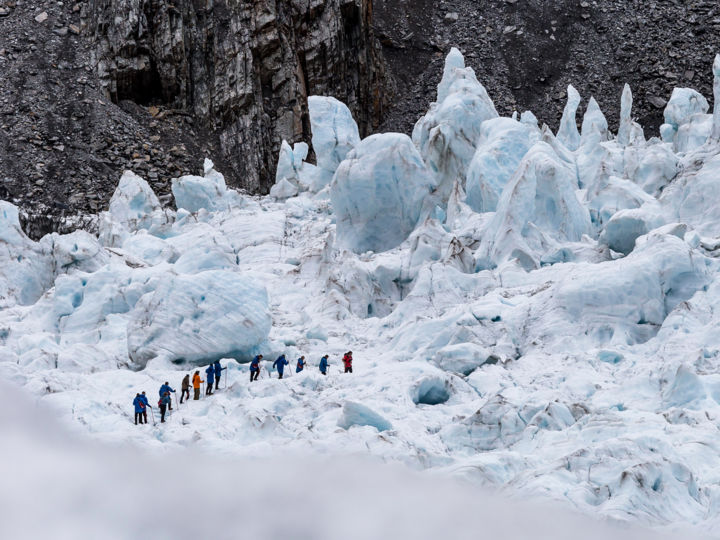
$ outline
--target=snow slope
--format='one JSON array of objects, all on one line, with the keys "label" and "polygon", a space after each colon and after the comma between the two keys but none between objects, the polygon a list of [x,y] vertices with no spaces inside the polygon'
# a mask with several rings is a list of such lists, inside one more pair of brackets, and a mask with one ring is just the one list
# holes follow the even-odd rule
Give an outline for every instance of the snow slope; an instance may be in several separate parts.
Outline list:
[{"label": "snow slope", "polygon": [[[165,210],[142,178],[125,173],[97,234],[49,235],[36,244],[23,235],[13,205],[0,204],[0,377],[55,408],[67,424],[102,441],[161,450],[192,448],[229,456],[267,457],[290,451],[318,456],[368,454],[420,470],[431,470],[524,497],[545,496],[584,513],[672,530],[715,532],[720,524],[720,316],[715,308],[720,298],[718,205],[715,193],[720,150],[714,116],[692,91],[677,91],[669,102],[663,139],[646,138],[631,116],[631,92],[624,90],[621,136],[610,134],[599,107],[589,105],[581,134],[572,122],[579,98],[573,90],[558,137],[527,112],[517,120],[500,119],[480,83],[453,50],[432,109],[418,124],[413,146],[407,136],[392,134],[354,141],[352,121],[337,101],[314,97],[313,110],[332,112],[332,122],[313,121],[314,139],[324,142],[322,170],[305,162],[307,147],[283,145],[274,195],[253,198],[228,189],[209,161],[203,177],[182,177],[173,185],[178,211]],[[185,373],[225,357],[228,385],[215,396],[181,405],[163,426],[133,426],[131,402],[136,392],[146,389],[152,403],[162,381],[177,387]],[[310,369],[279,381],[268,367],[280,353],[309,359]],[[250,385],[246,362],[257,353],[265,354],[262,379]],[[340,356],[352,349],[355,374],[340,374]],[[321,376],[316,367],[323,353],[331,356],[330,376]]]}]

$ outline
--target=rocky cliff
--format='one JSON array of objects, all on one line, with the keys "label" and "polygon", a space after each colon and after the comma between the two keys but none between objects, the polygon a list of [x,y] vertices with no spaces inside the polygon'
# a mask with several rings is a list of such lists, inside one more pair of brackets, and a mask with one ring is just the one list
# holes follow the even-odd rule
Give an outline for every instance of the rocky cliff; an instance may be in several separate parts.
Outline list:
[{"label": "rocky cliff", "polygon": [[266,191],[274,179],[277,151],[282,138],[292,142],[311,139],[306,96],[314,94],[332,94],[344,98],[358,120],[361,131],[366,134],[379,123],[387,104],[386,83],[381,56],[370,31],[372,13],[370,0],[255,0],[249,1],[91,0],[86,13],[87,26],[95,46],[92,57],[103,87],[114,102],[129,100],[142,105],[156,105],[189,113],[217,137],[222,158],[242,186],[251,191]]},{"label": "rocky cliff", "polygon": [[[212,157],[231,185],[253,192],[266,192],[274,180],[275,163],[281,139],[310,142],[307,95],[331,94],[348,103],[365,135],[381,122],[393,93],[371,25],[373,3],[369,0],[95,0],[73,3],[17,0],[0,4],[0,111],[3,121],[0,137],[0,196],[20,204],[29,232],[35,237],[49,230],[83,224],[82,215],[104,207],[125,167],[145,176],[160,195],[168,193],[170,179],[182,173],[198,172],[203,157]],[[74,223],[62,218],[75,215]]]}]

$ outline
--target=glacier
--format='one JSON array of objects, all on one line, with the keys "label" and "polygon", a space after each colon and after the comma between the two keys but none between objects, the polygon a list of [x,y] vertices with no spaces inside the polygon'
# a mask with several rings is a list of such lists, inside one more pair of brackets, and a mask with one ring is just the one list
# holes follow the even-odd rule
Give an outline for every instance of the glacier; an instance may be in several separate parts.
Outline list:
[{"label": "glacier", "polygon": [[[98,215],[97,230],[48,235],[36,242],[24,235],[16,206],[0,200],[0,377],[57,416],[70,429],[104,444],[138,446],[153,454],[191,449],[236,458],[264,459],[286,450],[320,457],[359,455],[523,497],[548,499],[579,513],[696,537],[715,534],[720,524],[720,371],[720,220],[718,182],[720,175],[720,56],[713,65],[716,93],[712,115],[707,100],[692,89],[677,89],[669,99],[660,137],[645,133],[632,117],[632,90],[624,87],[618,134],[612,133],[598,103],[589,95],[579,130],[576,121],[582,98],[573,87],[557,134],[528,112],[503,118],[457,48],[448,53],[436,100],[411,134],[383,133],[361,139],[348,107],[331,97],[311,97],[312,153],[307,143],[281,144],[275,184],[267,197],[232,190],[208,158],[202,176],[183,175],[172,183],[174,208],[165,207],[146,181],[130,171],[122,175],[107,210]],[[153,394],[164,380],[178,386],[184,375],[219,359],[228,368],[217,395],[181,404],[162,426],[133,426],[131,400],[138,390]],[[255,354],[264,354],[260,379],[250,384],[247,363]],[[284,352],[292,364],[280,381],[271,361]],[[341,356],[352,349],[354,374],[342,373]],[[321,375],[316,365],[324,354],[330,355],[329,375]],[[295,374],[294,361],[304,354],[308,368]]]}]

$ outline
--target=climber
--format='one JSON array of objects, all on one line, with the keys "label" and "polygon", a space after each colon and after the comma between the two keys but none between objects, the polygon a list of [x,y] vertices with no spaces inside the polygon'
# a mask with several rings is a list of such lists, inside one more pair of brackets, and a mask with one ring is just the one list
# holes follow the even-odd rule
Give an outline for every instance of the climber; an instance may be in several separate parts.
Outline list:
[{"label": "climber", "polygon": [[216,360],[213,366],[214,366],[214,372],[216,384],[215,389],[219,389],[219,385],[221,377],[222,371],[227,369],[227,367],[222,367],[220,361],[221,360]]},{"label": "climber", "polygon": [[170,393],[166,391],[160,399],[158,403],[161,415],[161,423],[165,423],[165,416],[166,408],[170,403]]},{"label": "climber", "polygon": [[[168,382],[166,381],[160,388],[159,392],[159,396],[162,398],[165,394],[166,392],[170,397],[170,392],[175,393],[176,391],[170,387]],[[172,410],[171,401],[171,399],[168,403],[168,410]]]},{"label": "climber", "polygon": [[277,369],[279,375],[278,379],[283,379],[284,367],[289,364],[284,354],[282,354],[277,358],[272,367]]},{"label": "climber", "polygon": [[342,362],[343,360],[344,368],[344,373],[351,373],[353,372],[352,367],[352,351],[348,351],[343,357]]},{"label": "climber", "polygon": [[258,378],[260,372],[260,368],[259,364],[264,355],[260,354],[255,356],[250,365],[250,381],[256,381]]},{"label": "climber", "polygon": [[200,387],[201,383],[204,383],[199,374],[199,371],[196,371],[193,376],[192,383],[193,383],[194,395],[194,400],[198,400],[200,396]]},{"label": "climber", "polygon": [[328,360],[328,355],[324,355],[321,359],[319,366],[320,371],[323,375],[327,375],[327,371],[329,367]]},{"label": "climber", "polygon": [[306,364],[305,358],[306,357],[302,356],[297,360],[296,373],[302,372]]},{"label": "climber", "polygon": [[206,395],[213,395],[214,372],[215,373],[214,367],[211,363],[205,371],[206,373],[207,382]]},{"label": "climber", "polygon": [[180,403],[183,403],[184,396],[188,401],[190,398],[189,390],[190,382],[190,377],[187,373],[182,380],[181,387],[181,392]]},{"label": "climber", "polygon": [[138,419],[140,420],[140,424],[143,424],[143,413],[145,406],[142,400],[140,393],[137,393],[133,401],[135,415],[134,417],[136,426],[138,423]]},{"label": "climber", "polygon": [[147,415],[147,408],[150,407],[148,398],[146,397],[146,393],[147,392],[143,391],[141,397],[140,395],[140,399],[144,406],[143,409],[142,414],[144,421],[144,423],[148,424]]}]

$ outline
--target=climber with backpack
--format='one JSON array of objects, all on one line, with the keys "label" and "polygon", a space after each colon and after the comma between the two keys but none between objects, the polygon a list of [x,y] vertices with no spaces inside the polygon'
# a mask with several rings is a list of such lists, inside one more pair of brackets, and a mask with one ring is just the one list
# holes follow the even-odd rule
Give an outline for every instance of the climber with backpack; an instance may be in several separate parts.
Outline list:
[{"label": "climber with backpack", "polygon": [[296,373],[302,372],[306,364],[305,357],[301,356],[297,361],[296,369]]},{"label": "climber with backpack", "polygon": [[344,373],[351,373],[353,372],[352,367],[352,351],[348,351],[343,357],[342,362],[343,360],[344,368]]},{"label": "climber with backpack", "polygon": [[138,425],[138,419],[140,424],[146,423],[143,420],[143,413],[145,406],[141,397],[141,393],[137,393],[133,401],[135,415],[134,420],[135,425]]},{"label": "climber with backpack", "polygon": [[215,370],[213,365],[211,363],[205,371],[206,373],[207,382],[206,395],[213,395],[213,387]]},{"label": "climber with backpack", "polygon": [[278,379],[283,379],[284,367],[289,364],[285,356],[285,354],[281,354],[274,363],[272,367],[277,369],[279,375]]},{"label": "climber with backpack", "polygon": [[[175,393],[175,390],[170,387],[168,382],[167,381],[160,387],[159,392],[159,397],[162,398],[167,392],[168,396],[170,396],[170,392]],[[168,410],[172,410],[171,401],[171,399],[168,403]]]},{"label": "climber with backpack", "polygon": [[144,420],[145,425],[146,424],[148,423],[147,416],[147,408],[151,408],[150,404],[145,391],[142,391],[140,398],[140,399],[144,406],[142,411],[142,415]]},{"label": "climber with backpack", "polygon": [[264,355],[260,354],[255,356],[253,360],[251,361],[250,366],[250,381],[257,381],[260,373],[260,368],[259,364]]},{"label": "climber with backpack", "polygon": [[166,391],[159,400],[158,405],[160,410],[161,416],[161,423],[165,423],[165,418],[166,408],[170,403],[170,399],[169,392]]}]

